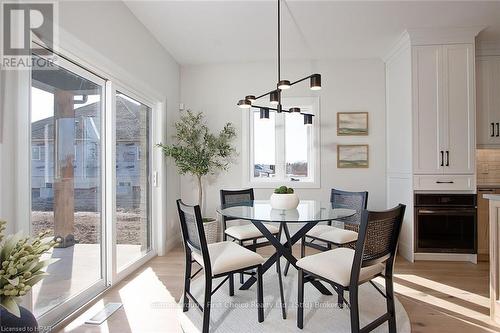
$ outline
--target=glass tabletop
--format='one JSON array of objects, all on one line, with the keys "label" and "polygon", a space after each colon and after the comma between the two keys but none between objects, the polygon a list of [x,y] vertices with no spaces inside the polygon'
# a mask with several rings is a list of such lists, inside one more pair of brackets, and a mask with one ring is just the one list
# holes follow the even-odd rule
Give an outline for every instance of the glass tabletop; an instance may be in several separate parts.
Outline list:
[{"label": "glass tabletop", "polygon": [[255,200],[236,204],[223,205],[217,208],[217,212],[224,216],[234,218],[248,220],[253,220],[267,222],[295,222],[300,223],[322,221],[327,221],[339,219],[351,216],[357,213],[355,210],[343,208],[340,206],[336,206],[329,202],[324,202],[312,200],[301,200],[297,208],[292,210],[282,210],[272,209],[269,200]]}]

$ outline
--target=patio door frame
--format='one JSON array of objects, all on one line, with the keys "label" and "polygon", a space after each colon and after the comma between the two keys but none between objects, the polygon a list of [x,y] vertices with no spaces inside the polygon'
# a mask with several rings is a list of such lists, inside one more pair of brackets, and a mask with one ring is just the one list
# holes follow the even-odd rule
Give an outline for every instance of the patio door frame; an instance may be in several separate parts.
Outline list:
[{"label": "patio door frame", "polygon": [[[157,234],[157,226],[152,222],[157,220],[157,214],[153,207],[153,169],[153,139],[156,135],[152,120],[155,114],[155,103],[147,97],[141,94],[136,92],[122,84],[108,81],[106,90],[107,96],[107,109],[110,110],[106,124],[106,132],[110,134],[109,152],[107,156],[107,163],[113,167],[107,169],[107,187],[111,189],[107,194],[107,200],[110,205],[109,216],[112,222],[108,227],[108,242],[113,245],[108,248],[108,257],[110,260],[108,267],[108,283],[111,285],[116,283],[134,271],[152,258],[157,255],[156,246],[156,239],[152,236]],[[148,124],[149,136],[147,146],[149,150],[148,159],[148,167],[149,173],[148,178],[148,209],[150,249],[147,253],[140,258],[124,267],[121,271],[118,271],[117,260],[116,201],[116,99],[117,91],[141,103],[149,108]]]},{"label": "patio door frame", "polygon": [[[154,92],[149,90],[142,84],[138,82],[139,92],[116,77],[120,76],[133,83],[129,74],[116,67],[96,67],[88,62],[103,63],[98,55],[79,45],[68,42],[71,52],[58,47],[56,52],[62,67],[86,78],[86,74],[102,83],[101,134],[101,194],[101,230],[103,238],[103,247],[101,251],[102,279],[88,288],[83,292],[63,302],[37,319],[41,326],[56,326],[77,314],[87,304],[152,258],[159,252],[163,253],[165,248],[164,204],[166,197],[164,190],[160,189],[159,171],[166,172],[166,167],[161,151],[154,149],[153,142],[161,142],[166,135],[163,114],[166,110],[166,99]],[[150,137],[148,144],[149,152],[149,188],[150,250],[141,258],[132,263],[119,272],[116,262],[116,134],[116,90],[150,107],[149,124]],[[18,92],[15,98],[20,111],[17,116],[18,131],[15,141],[21,153],[15,159],[18,166],[17,201],[15,210],[19,219],[15,226],[16,230],[23,230],[31,232],[31,194],[27,201],[25,193],[31,189],[31,70],[25,70],[11,77],[16,81]],[[31,292],[24,299],[22,305],[31,310],[33,309]],[[45,44],[36,37],[32,36],[34,45],[43,48]]]},{"label": "patio door frame", "polygon": [[[109,209],[106,194],[109,190],[106,181],[106,175],[108,167],[106,160],[109,138],[109,134],[106,129],[107,116],[106,107],[107,94],[106,92],[107,80],[63,57],[58,57],[52,62],[59,67],[65,70],[75,74],[101,87],[100,114],[101,123],[100,126],[100,170],[100,210],[101,254],[101,278],[77,294],[56,305],[37,319],[41,326],[49,326],[62,320],[69,314],[73,312],[85,304],[104,291],[110,286],[108,276],[108,272],[107,268],[109,264],[107,249],[112,246],[108,239]],[[31,189],[31,154],[25,154],[28,156],[27,161],[29,177],[29,189]],[[31,92],[30,92],[29,113],[28,127],[31,127]],[[28,82],[30,91],[32,85],[32,72],[30,69]],[[28,130],[28,144],[31,148],[31,130]],[[28,201],[28,209],[31,213],[32,206],[30,194]],[[47,59],[47,55],[41,55],[34,52],[35,55],[41,58]],[[32,231],[31,216],[29,220],[30,226],[26,229]],[[34,310],[33,304],[31,304],[29,309]],[[30,302],[32,303],[32,296],[30,292]]]}]

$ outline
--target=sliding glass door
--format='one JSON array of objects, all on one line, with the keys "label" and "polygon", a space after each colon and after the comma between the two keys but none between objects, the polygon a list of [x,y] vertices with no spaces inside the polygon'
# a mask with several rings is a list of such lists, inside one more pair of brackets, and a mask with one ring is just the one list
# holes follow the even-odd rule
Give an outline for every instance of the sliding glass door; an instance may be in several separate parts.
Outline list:
[{"label": "sliding glass door", "polygon": [[48,229],[59,242],[59,246],[46,255],[47,258],[59,259],[46,269],[50,275],[33,288],[32,299],[34,313],[37,317],[56,312],[65,304],[67,312],[70,304],[82,302],[105,288],[105,234],[103,194],[103,121],[105,81],[80,67],[61,59],[56,66],[50,70],[43,68],[33,68],[31,82],[31,225],[32,235]]},{"label": "sliding glass door", "polygon": [[115,124],[116,152],[116,213],[116,267],[119,272],[132,264],[149,252],[151,248],[150,197],[150,155],[148,147],[150,147],[150,121],[151,107],[120,91],[116,91],[115,98],[116,120]]},{"label": "sliding glass door", "polygon": [[[59,259],[46,269],[50,275],[34,287],[32,293],[32,311],[44,324],[53,324],[61,319],[126,275],[152,255],[151,156],[151,118],[153,104],[124,88],[117,89],[114,84],[61,57],[51,69],[33,67],[31,74],[31,157],[30,175],[31,187],[31,234],[47,230],[60,242],[59,246],[47,253],[43,259]],[[43,57],[33,56],[39,58],[34,64],[42,64]]]}]

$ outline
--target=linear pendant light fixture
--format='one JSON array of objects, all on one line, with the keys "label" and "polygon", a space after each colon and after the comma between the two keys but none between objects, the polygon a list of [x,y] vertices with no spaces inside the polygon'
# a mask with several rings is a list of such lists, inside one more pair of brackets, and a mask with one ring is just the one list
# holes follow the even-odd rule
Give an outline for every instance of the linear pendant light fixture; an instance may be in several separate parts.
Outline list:
[{"label": "linear pendant light fixture", "polygon": [[[281,94],[282,90],[286,90],[291,88],[294,85],[309,79],[310,81],[310,89],[315,91],[321,89],[321,74],[313,74],[293,82],[281,79],[281,41],[280,32],[281,28],[280,11],[280,0],[277,0],[277,34],[278,38],[277,57],[277,79],[276,89],[270,91],[259,96],[252,95],[248,95],[243,99],[238,101],[237,105],[243,109],[256,108],[260,109],[260,119],[268,119],[270,110],[274,111],[278,113],[284,112],[293,113],[301,113],[304,117],[304,125],[311,125],[314,115],[303,112],[302,113],[300,107],[292,107],[287,109],[283,108],[281,101]],[[255,105],[256,100],[269,95],[269,103],[277,106],[274,108]]]}]

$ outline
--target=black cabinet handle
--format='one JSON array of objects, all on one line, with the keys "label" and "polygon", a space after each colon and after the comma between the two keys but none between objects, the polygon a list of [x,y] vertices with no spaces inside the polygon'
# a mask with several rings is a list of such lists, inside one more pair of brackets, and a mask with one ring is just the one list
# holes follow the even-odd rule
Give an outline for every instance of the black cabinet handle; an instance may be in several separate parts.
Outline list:
[{"label": "black cabinet handle", "polygon": [[452,184],[455,182],[453,181],[436,181],[437,184]]},{"label": "black cabinet handle", "polygon": [[446,166],[449,166],[450,165],[449,160],[449,151],[446,151]]},{"label": "black cabinet handle", "polygon": [[495,135],[495,125],[492,121],[491,126],[491,133],[490,137],[494,137]]},{"label": "black cabinet handle", "polygon": [[500,135],[500,123],[497,122],[496,125],[496,131],[497,129],[496,137],[499,137]]},{"label": "black cabinet handle", "polygon": [[444,166],[444,151],[440,151],[441,157],[441,159],[440,166]]}]

